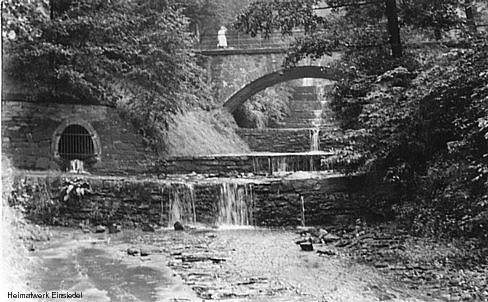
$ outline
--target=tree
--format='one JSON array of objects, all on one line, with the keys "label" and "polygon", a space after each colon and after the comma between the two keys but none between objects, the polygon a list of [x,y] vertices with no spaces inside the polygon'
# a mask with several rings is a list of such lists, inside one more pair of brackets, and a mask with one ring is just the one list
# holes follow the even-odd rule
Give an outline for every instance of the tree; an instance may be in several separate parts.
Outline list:
[{"label": "tree", "polygon": [[463,8],[465,5],[458,0],[443,0],[425,1],[405,0],[401,0],[399,5],[400,9],[401,18],[404,24],[417,27],[432,29],[435,37],[438,40],[442,38],[442,32],[453,28],[460,24],[461,20],[456,11],[459,8]]},{"label": "tree", "polygon": [[204,107],[209,100],[206,86],[202,79],[203,72],[197,64],[198,59],[191,51],[194,42],[187,29],[187,19],[165,1],[124,0],[85,0],[31,1],[9,0],[3,2],[2,31],[4,50],[4,87],[21,84],[23,92],[31,94],[31,98],[38,100],[55,98],[65,102],[72,101],[83,103],[107,103],[124,107],[148,129],[163,129],[172,114],[179,112],[188,106],[202,103]]},{"label": "tree", "polygon": [[388,23],[388,30],[390,37],[390,43],[392,51],[392,56],[396,58],[402,57],[402,48],[400,36],[400,31],[398,21],[398,16],[397,11],[396,0],[385,0],[385,12],[387,17]]},{"label": "tree", "polygon": [[420,230],[450,235],[468,235],[485,236],[488,229],[488,47],[486,36],[483,40],[474,42],[464,49],[454,49],[436,58],[433,65],[414,74],[403,68],[397,68],[378,77],[364,99],[358,127],[365,141],[361,152],[367,159],[366,171],[374,171],[383,176],[386,180],[402,184],[415,204],[409,210],[416,227]]},{"label": "tree", "polygon": [[228,26],[233,22],[239,11],[245,7],[249,2],[249,0],[191,0],[187,1],[183,0],[173,0],[176,6],[182,9],[182,13],[190,19],[190,29],[199,36],[215,35],[220,27],[221,25]]},{"label": "tree", "polygon": [[[348,149],[337,156],[356,163],[353,169],[399,185],[404,191],[404,197],[410,204],[390,204],[401,218],[407,218],[414,229],[442,235],[457,236],[473,235],[486,238],[488,225],[488,34],[473,31],[469,13],[464,21],[457,13],[466,7],[465,1],[398,1],[399,24],[401,25],[404,54],[402,58],[394,58],[385,46],[393,40],[385,25],[385,0],[361,5],[357,2],[338,0],[326,1],[328,6],[336,7],[329,14],[318,14],[318,1],[304,0],[300,1],[255,1],[238,19],[235,26],[251,34],[263,33],[268,34],[276,29],[287,35],[296,27],[304,29],[304,37],[299,38],[289,49],[285,65],[294,65],[306,56],[317,58],[341,49],[345,55],[337,65],[349,76],[337,84],[333,107],[342,122],[345,140],[354,142],[354,149]],[[433,41],[442,36],[442,32],[455,27],[470,34],[458,36],[458,45],[451,49],[442,45],[423,46],[417,42]],[[383,204],[376,209],[384,213],[388,211]]]},{"label": "tree", "polygon": [[[374,62],[373,66],[377,66],[377,61],[387,62],[387,68],[379,73],[390,69],[389,61],[394,61],[403,54],[401,44],[409,44],[416,41],[420,35],[424,35],[425,29],[432,29],[439,38],[441,33],[454,27],[462,25],[456,9],[465,7],[464,2],[459,0],[419,1],[404,0],[400,1],[389,0],[369,1],[329,0],[325,1],[311,0],[302,0],[298,1],[286,0],[269,1],[259,0],[251,3],[248,7],[238,18],[235,25],[238,29],[253,35],[260,33],[267,35],[274,31],[280,31],[284,34],[291,34],[294,28],[300,28],[304,30],[304,37],[297,39],[290,49],[286,64],[294,64],[306,56],[318,57],[336,50],[345,50],[347,56],[356,67],[367,69],[370,62]],[[399,25],[404,30],[400,40]],[[384,46],[390,45],[391,51]]]}]

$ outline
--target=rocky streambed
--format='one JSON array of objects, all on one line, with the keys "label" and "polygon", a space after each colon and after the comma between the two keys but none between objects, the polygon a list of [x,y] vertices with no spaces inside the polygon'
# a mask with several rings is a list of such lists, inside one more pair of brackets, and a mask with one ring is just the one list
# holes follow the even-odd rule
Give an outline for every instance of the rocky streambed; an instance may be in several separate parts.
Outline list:
[{"label": "rocky streambed", "polygon": [[[165,229],[148,232],[127,230],[116,234],[98,233],[85,233],[81,230],[67,229],[51,229],[50,240],[36,243],[31,248],[30,256],[34,259],[36,269],[31,274],[30,287],[39,291],[82,291],[85,301],[202,301],[213,300],[236,301],[428,301],[445,300],[442,295],[429,296],[419,288],[414,288],[398,279],[382,272],[383,267],[356,262],[357,258],[344,247],[339,247],[347,238],[342,234],[331,241],[330,231],[328,240],[319,240],[314,230],[248,229],[225,230],[207,229],[179,231]],[[302,251],[296,241],[314,239],[312,252]]]}]

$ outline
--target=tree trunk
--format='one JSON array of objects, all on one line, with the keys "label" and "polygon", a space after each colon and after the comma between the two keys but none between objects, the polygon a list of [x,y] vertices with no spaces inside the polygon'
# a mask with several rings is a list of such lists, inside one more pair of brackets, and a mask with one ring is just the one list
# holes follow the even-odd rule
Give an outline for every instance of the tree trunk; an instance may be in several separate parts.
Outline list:
[{"label": "tree trunk", "polygon": [[390,41],[392,52],[392,56],[396,58],[402,57],[402,48],[400,36],[400,32],[398,19],[397,10],[396,0],[385,0],[386,8],[386,14],[388,21],[388,29],[390,37]]},{"label": "tree trunk", "polygon": [[436,27],[435,29],[434,27],[434,35],[436,40],[441,40],[442,38],[442,32],[440,28]]},{"label": "tree trunk", "polygon": [[54,1],[52,0],[49,1],[50,15],[50,20],[53,20],[54,18]]},{"label": "tree trunk", "polygon": [[466,0],[465,3],[465,11],[468,28],[471,30],[469,31],[475,32],[477,31],[475,19],[475,9],[474,5],[475,5],[472,0]]}]

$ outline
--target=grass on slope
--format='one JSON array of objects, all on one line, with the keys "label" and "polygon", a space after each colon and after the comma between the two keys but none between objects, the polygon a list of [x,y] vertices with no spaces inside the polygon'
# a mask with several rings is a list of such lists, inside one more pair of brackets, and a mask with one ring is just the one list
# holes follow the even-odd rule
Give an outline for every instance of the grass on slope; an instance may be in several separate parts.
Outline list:
[{"label": "grass on slope", "polygon": [[198,111],[192,111],[175,117],[175,122],[170,125],[167,135],[166,142],[168,156],[196,156],[227,153],[242,153],[249,152],[249,148],[245,142],[234,132],[237,126],[231,114],[223,110],[207,111],[200,110]]}]

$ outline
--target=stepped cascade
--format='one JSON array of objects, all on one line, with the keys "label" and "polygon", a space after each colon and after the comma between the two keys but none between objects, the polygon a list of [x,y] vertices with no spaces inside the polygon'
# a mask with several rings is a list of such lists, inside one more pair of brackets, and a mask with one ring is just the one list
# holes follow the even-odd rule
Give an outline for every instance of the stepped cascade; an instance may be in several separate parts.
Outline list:
[{"label": "stepped cascade", "polygon": [[310,150],[311,152],[315,152],[319,151],[320,145],[320,128],[318,127],[316,128],[312,128],[310,131]]},{"label": "stepped cascade", "polygon": [[[169,203],[167,217],[168,227],[177,221],[185,225],[196,226],[201,223],[217,226],[243,226],[254,225],[254,205],[253,182],[262,177],[280,178],[298,173],[300,179],[319,178],[327,178],[335,173],[332,169],[336,164],[333,160],[335,153],[323,150],[333,149],[323,137],[335,127],[334,117],[330,104],[333,85],[330,81],[324,85],[294,87],[293,98],[289,101],[290,113],[275,129],[248,129],[257,133],[256,140],[258,146],[272,146],[275,142],[280,145],[285,141],[287,146],[294,144],[304,151],[289,150],[284,152],[262,149],[257,151],[250,146],[253,152],[240,154],[216,154],[203,156],[183,157],[170,159],[166,164],[166,173],[185,178],[185,175],[196,175],[212,181],[210,199],[207,194],[195,193],[195,186],[199,186],[198,182],[194,183],[184,182],[168,185]],[[297,212],[297,219],[305,223],[306,200],[303,195],[293,196],[292,200],[301,205]],[[259,131],[270,134],[259,137]],[[268,138],[272,138],[273,142],[269,143]],[[280,137],[282,133],[287,134]]]},{"label": "stepped cascade", "polygon": [[[218,200],[212,206],[216,207],[216,215],[213,222],[216,226],[240,226],[253,225],[253,196],[251,183],[240,183],[229,181],[225,181],[214,184],[218,187],[218,193],[214,195]],[[187,226],[197,226],[200,222],[197,216],[195,188],[193,183],[189,182],[183,183],[172,183],[167,185],[162,191],[166,190],[169,197],[169,203],[167,215],[168,227],[172,227],[174,223],[179,222]]]},{"label": "stepped cascade", "polygon": [[333,84],[325,84],[327,85],[313,86],[304,86],[294,87],[293,90],[292,97],[289,103],[290,113],[285,119],[280,122],[279,128],[327,128],[334,127],[334,121],[332,109],[330,107],[330,102],[333,86]]},{"label": "stepped cascade", "polygon": [[[335,150],[342,142],[336,140],[331,133],[337,130],[333,112],[331,108],[332,93],[334,84],[330,81],[312,86],[300,86],[294,88],[293,97],[289,102],[290,114],[278,124],[278,128],[254,129],[241,128],[252,152],[236,154],[217,154],[213,155],[171,159],[168,163],[167,170],[169,174],[179,174],[200,173],[210,175],[252,174],[257,175],[281,175],[300,171],[309,172],[325,172],[330,171],[332,166],[336,166],[334,152],[327,150]],[[279,146],[279,151],[274,147]]]}]

